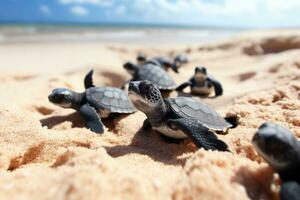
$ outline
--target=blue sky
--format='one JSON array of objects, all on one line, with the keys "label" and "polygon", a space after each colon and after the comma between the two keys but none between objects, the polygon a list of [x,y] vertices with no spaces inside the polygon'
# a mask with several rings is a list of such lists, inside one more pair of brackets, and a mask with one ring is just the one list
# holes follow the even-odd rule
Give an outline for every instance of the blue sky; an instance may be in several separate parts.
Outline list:
[{"label": "blue sky", "polygon": [[39,21],[44,22],[48,21],[59,22],[77,22],[100,23],[108,23],[112,22],[123,23],[144,23],[197,25],[251,27],[300,27],[300,0],[0,0],[0,21]]}]

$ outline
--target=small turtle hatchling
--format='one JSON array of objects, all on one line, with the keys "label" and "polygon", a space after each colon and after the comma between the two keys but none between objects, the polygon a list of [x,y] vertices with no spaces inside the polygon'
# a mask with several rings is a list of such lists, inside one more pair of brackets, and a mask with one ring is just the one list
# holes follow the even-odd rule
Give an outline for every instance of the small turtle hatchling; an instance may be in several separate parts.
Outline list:
[{"label": "small turtle hatchling", "polygon": [[186,87],[190,86],[191,90],[191,93],[201,95],[209,95],[213,90],[214,88],[215,96],[215,97],[219,96],[223,94],[223,89],[221,84],[215,78],[210,75],[207,74],[207,71],[205,67],[196,67],[195,70],[194,76],[190,78],[190,80],[186,82],[185,82],[176,88],[177,91],[181,91],[185,89]]},{"label": "small turtle hatchling", "polygon": [[150,81],[156,85],[159,89],[164,90],[174,90],[176,86],[176,84],[170,75],[164,70],[160,67],[156,65],[150,64],[146,64],[142,66],[141,67],[132,63],[128,62],[123,65],[123,66],[128,72],[128,73],[132,75],[132,79],[129,81],[139,81],[146,80]]},{"label": "small turtle hatchling", "polygon": [[180,54],[178,55],[174,58],[174,62],[176,66],[182,66],[183,64],[187,64],[189,61],[188,57],[184,54]]},{"label": "small turtle hatchling", "polygon": [[300,141],[287,129],[271,122],[268,122],[261,125],[252,140],[255,149],[274,170],[277,171],[283,183],[281,187],[280,194],[281,200],[299,200],[300,198]]},{"label": "small turtle hatchling", "polygon": [[165,57],[155,57],[147,60],[145,54],[140,53],[137,57],[136,59],[139,65],[150,64],[156,65],[161,67],[165,69],[166,70],[171,69],[175,72],[177,73],[179,72],[178,69],[184,64],[188,63],[188,60],[185,54],[180,54],[174,58],[174,62],[173,60]]},{"label": "small turtle hatchling", "polygon": [[144,129],[151,128],[169,137],[180,139],[190,137],[195,144],[199,147],[202,147],[207,150],[209,149],[223,151],[228,151],[228,146],[222,141],[218,139],[212,131],[224,131],[232,126],[232,125],[227,122],[217,113],[213,109],[201,102],[192,98],[182,97],[163,99],[158,87],[149,81],[134,81],[129,84],[129,96],[136,108],[144,113],[148,117],[144,122]]},{"label": "small turtle hatchling", "polygon": [[132,113],[136,111],[128,96],[124,91],[117,88],[109,87],[94,87],[92,79],[93,70],[91,70],[86,76],[84,80],[85,90],[84,92],[80,93],[75,92],[65,88],[60,88],[54,89],[48,97],[49,101],[54,104],[64,108],[71,108],[79,111],[81,116],[84,120],[88,128],[94,132],[99,133],[104,133],[104,126],[102,122],[101,123],[101,118],[106,118],[112,113]]}]

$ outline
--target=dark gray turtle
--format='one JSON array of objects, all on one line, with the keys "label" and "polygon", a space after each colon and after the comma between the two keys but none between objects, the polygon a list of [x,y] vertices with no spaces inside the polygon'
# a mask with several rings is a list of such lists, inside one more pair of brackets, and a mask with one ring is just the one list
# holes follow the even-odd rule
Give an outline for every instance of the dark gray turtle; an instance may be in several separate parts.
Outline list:
[{"label": "dark gray turtle", "polygon": [[176,66],[182,66],[183,64],[187,64],[189,61],[188,57],[184,54],[180,54],[178,55],[174,58],[174,62]]},{"label": "dark gray turtle", "polygon": [[188,61],[187,57],[185,55],[181,54],[175,57],[174,60],[164,57],[155,57],[147,60],[145,54],[140,53],[137,57],[137,61],[139,65],[150,64],[156,65],[161,67],[167,70],[171,68],[174,72],[178,73],[178,68],[187,63]]},{"label": "dark gray turtle", "polygon": [[233,125],[228,123],[211,108],[203,103],[194,99],[186,97],[182,97],[163,99],[159,90],[155,85],[148,81],[135,81],[130,83],[129,88],[129,96],[136,108],[144,113],[148,117],[144,122],[144,129],[151,128],[169,137],[180,139],[190,137],[195,144],[199,147],[203,147],[205,149],[210,149],[214,150],[227,151],[228,149],[227,145],[222,141],[218,139],[212,131],[224,131]]},{"label": "dark gray turtle", "polygon": [[132,63],[128,62],[123,65],[123,67],[132,75],[132,79],[129,81],[137,81],[148,80],[156,84],[159,89],[164,90],[171,90],[175,89],[176,85],[176,84],[170,75],[160,67],[152,64],[146,64],[141,67]]},{"label": "dark gray turtle", "polygon": [[287,200],[293,200],[300,199],[300,141],[287,129],[271,122],[268,122],[261,125],[252,140],[253,145],[256,150],[264,159],[268,163],[269,163],[274,170],[277,171],[280,177],[283,182],[280,193],[281,199]]},{"label": "dark gray turtle", "polygon": [[103,133],[104,131],[103,124],[100,118],[106,118],[112,113],[132,113],[136,111],[128,96],[124,91],[117,88],[109,87],[94,87],[92,79],[93,70],[91,70],[86,76],[84,80],[85,89],[87,89],[82,93],[78,93],[65,88],[60,88],[54,89],[48,98],[50,102],[61,107],[66,108],[71,108],[79,111],[86,124],[88,128],[97,133]]},{"label": "dark gray turtle", "polygon": [[185,89],[186,87],[190,86],[191,90],[191,93],[201,95],[209,95],[213,90],[214,88],[215,96],[215,97],[219,96],[223,94],[223,89],[221,84],[215,78],[210,75],[207,74],[207,71],[205,67],[196,67],[195,70],[194,76],[190,78],[190,80],[181,84],[181,85],[176,88],[177,91],[181,91]]}]

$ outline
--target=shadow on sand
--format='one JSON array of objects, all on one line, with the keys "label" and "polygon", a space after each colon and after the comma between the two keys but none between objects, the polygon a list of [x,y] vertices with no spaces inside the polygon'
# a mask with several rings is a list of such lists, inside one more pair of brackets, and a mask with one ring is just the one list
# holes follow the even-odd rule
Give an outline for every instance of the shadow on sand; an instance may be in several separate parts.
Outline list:
[{"label": "shadow on sand", "polygon": [[[58,116],[53,116],[45,118],[40,120],[40,122],[42,126],[46,126],[49,129],[51,129],[56,126],[66,121],[72,122],[71,123],[71,128],[85,128],[85,124],[83,120],[78,112],[75,112],[68,115]],[[109,131],[114,131],[115,127],[115,126],[119,121],[127,116],[127,114],[123,114],[113,113],[108,118],[102,119],[101,120],[106,128],[108,128]]]},{"label": "shadow on sand", "polygon": [[58,116],[53,116],[45,118],[40,120],[40,124],[41,122],[42,126],[44,126],[49,127],[47,128],[51,129],[56,126],[66,121],[67,121],[71,122],[72,126],[71,127],[73,128],[78,127],[76,128],[81,128],[85,127],[84,123],[79,114],[80,113],[75,112],[68,115]]},{"label": "shadow on sand", "polygon": [[183,144],[182,140],[177,140],[168,138],[154,131],[145,131],[141,128],[135,135],[130,145],[124,145],[108,146],[104,147],[109,155],[113,157],[119,157],[123,156],[127,154],[142,154],[150,156],[153,160],[157,161],[162,162],[169,165],[184,165],[187,158],[177,158],[181,155],[195,150],[194,148],[188,145]]}]

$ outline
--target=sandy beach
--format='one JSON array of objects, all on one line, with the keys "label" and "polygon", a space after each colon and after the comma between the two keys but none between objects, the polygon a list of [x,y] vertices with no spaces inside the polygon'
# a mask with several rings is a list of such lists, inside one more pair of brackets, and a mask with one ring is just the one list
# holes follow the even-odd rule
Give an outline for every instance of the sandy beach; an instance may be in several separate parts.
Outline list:
[{"label": "sandy beach", "polygon": [[[251,140],[258,127],[264,122],[271,121],[285,126],[300,138],[300,30],[271,30],[243,32],[217,42],[208,42],[188,44],[130,43],[62,42],[41,43],[37,42],[17,43],[1,43],[0,48],[0,179],[0,199],[151,199],[170,199],[174,200],[201,199],[275,199],[279,199],[278,192],[281,183],[277,175],[254,150]],[[113,120],[103,120],[106,127],[104,135],[98,135],[86,129],[78,113],[73,110],[63,109],[48,102],[47,96],[56,87],[66,87],[79,92],[84,91],[83,78],[90,69],[94,69],[94,83],[99,86],[120,86],[131,77],[121,66],[126,61],[134,61],[138,52],[143,52],[149,56],[164,55],[169,56],[185,52],[191,61],[182,67],[179,74],[169,72],[178,85],[187,80],[193,75],[195,66],[206,66],[209,72],[223,84],[224,95],[215,99],[194,97],[212,106],[223,116],[235,116],[238,121],[238,127],[229,130],[227,134],[217,136],[227,143],[231,152],[206,151],[198,148],[188,139],[181,142],[171,142],[154,131],[145,131],[141,129],[145,115],[140,112],[119,117]],[[170,93],[171,97],[189,94],[179,94],[175,92]]]}]

